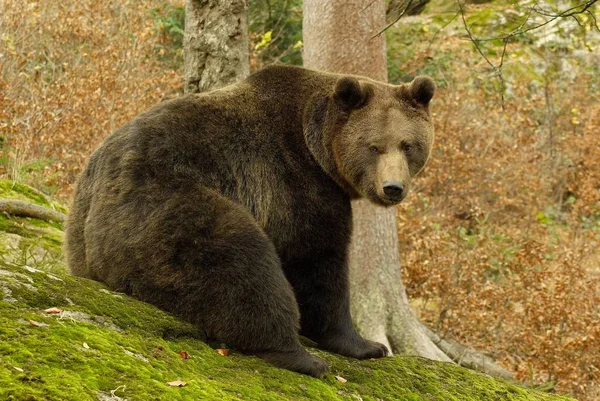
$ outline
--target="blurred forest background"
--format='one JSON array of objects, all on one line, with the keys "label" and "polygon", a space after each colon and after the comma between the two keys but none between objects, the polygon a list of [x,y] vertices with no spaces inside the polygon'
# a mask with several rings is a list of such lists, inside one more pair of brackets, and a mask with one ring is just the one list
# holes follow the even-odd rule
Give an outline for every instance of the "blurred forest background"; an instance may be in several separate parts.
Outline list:
[{"label": "blurred forest background", "polygon": [[[422,73],[433,76],[439,88],[432,105],[438,135],[431,160],[417,180],[417,189],[397,210],[403,273],[409,297],[421,320],[438,332],[485,351],[528,384],[571,394],[582,400],[600,400],[600,34],[596,20],[600,15],[598,4],[568,18],[552,18],[557,13],[590,1],[495,1],[464,6],[454,1],[430,0],[417,15],[404,15],[387,29],[389,80],[396,84]],[[0,0],[0,177],[28,184],[66,202],[89,154],[114,130],[155,103],[182,94],[184,0],[58,1]],[[276,62],[302,65],[302,5],[300,0],[249,0],[251,70]],[[389,12],[390,24],[401,14],[407,2],[390,1]]]}]

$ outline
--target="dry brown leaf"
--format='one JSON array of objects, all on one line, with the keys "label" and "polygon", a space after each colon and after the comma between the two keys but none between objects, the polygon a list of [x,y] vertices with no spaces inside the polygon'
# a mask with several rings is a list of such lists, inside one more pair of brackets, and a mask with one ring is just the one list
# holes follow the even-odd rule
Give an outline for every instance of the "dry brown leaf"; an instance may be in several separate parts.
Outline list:
[{"label": "dry brown leaf", "polygon": [[39,322],[35,321],[30,319],[29,321],[28,319],[29,324],[36,327],[40,327],[42,325]]},{"label": "dry brown leaf", "polygon": [[335,379],[341,383],[342,383],[342,384],[347,382],[347,380],[341,376],[335,376]]},{"label": "dry brown leaf", "polygon": [[179,355],[184,359],[186,360],[191,358],[191,357],[188,352],[181,350],[177,352],[179,353]]},{"label": "dry brown leaf", "polygon": [[49,314],[59,314],[63,312],[63,310],[55,307],[51,307],[53,308],[49,308],[43,311],[46,313]]},{"label": "dry brown leaf", "polygon": [[187,383],[183,381],[179,380],[175,380],[177,381],[168,382],[167,384],[172,387],[183,387],[187,385]]},{"label": "dry brown leaf", "polygon": [[229,356],[230,352],[229,349],[219,349],[215,350],[221,355],[225,356]]}]

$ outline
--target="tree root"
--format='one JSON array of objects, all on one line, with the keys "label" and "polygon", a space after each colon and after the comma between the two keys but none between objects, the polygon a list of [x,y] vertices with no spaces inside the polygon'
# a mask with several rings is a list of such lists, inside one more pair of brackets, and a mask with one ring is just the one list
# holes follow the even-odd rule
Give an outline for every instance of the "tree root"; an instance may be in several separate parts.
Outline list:
[{"label": "tree root", "polygon": [[35,218],[46,221],[64,222],[66,219],[66,215],[57,211],[25,201],[10,199],[0,199],[0,211],[15,216]]},{"label": "tree root", "polygon": [[382,210],[358,199],[353,205],[353,222],[355,229],[350,254],[350,284],[352,316],[359,333],[366,338],[386,345],[393,353],[414,355],[438,361],[453,363],[498,377],[512,379],[512,373],[494,363],[492,359],[468,347],[451,340],[440,337],[420,322],[409,303],[403,283],[401,274],[397,232],[387,229],[395,226],[396,219],[395,210],[391,208]]},{"label": "tree root", "polygon": [[484,354],[457,342],[451,339],[442,338],[424,325],[422,325],[429,339],[458,365],[472,369],[497,377],[512,380],[514,376],[510,371],[498,365],[489,357]]}]

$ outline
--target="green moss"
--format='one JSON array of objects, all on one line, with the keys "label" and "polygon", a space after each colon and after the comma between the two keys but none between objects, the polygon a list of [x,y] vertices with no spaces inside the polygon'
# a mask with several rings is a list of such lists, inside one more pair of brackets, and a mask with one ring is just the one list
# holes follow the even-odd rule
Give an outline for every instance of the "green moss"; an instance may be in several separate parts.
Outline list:
[{"label": "green moss", "polygon": [[[530,390],[450,364],[435,362],[416,357],[396,357],[367,361],[351,360],[312,348],[308,349],[327,361],[331,368],[325,378],[317,379],[275,368],[257,358],[234,352],[228,357],[222,356],[201,340],[195,328],[152,306],[110,291],[98,283],[68,275],[60,257],[61,227],[30,219],[9,218],[0,214],[0,400],[94,400],[113,395],[130,400],[313,400],[561,400],[566,398]],[[169,387],[166,382],[180,379],[188,384],[181,388]],[[47,259],[33,256],[31,249],[47,250]],[[62,315],[49,315],[43,311],[52,307],[63,309]],[[190,354],[192,359],[182,359],[180,349]],[[348,380],[344,385],[335,379],[336,374]]]},{"label": "green moss", "polygon": [[5,261],[27,265],[34,265],[38,268],[50,271],[65,271],[62,262],[62,241],[63,234],[58,223],[51,223],[35,219],[10,217],[0,213],[0,257]]},{"label": "green moss", "polygon": [[51,208],[63,213],[66,213],[66,208],[57,202],[51,201],[49,196],[45,197],[41,195],[29,186],[8,180],[0,180],[0,198],[24,200],[43,206]]},{"label": "green moss", "polygon": [[[154,307],[106,290],[98,283],[61,274],[58,280],[41,271],[31,272],[18,267],[0,264],[0,269],[20,277],[12,281],[2,279],[11,289],[16,302],[0,302],[0,384],[2,399],[95,399],[99,391],[108,394],[116,388],[115,394],[133,400],[166,399],[278,400],[309,399],[338,400],[342,399],[385,400],[548,400],[561,398],[529,390],[449,364],[438,363],[415,357],[396,357],[370,361],[355,361],[312,349],[331,364],[331,373],[321,380],[274,368],[258,359],[234,352],[230,357],[221,356],[195,336],[192,328]],[[44,314],[44,309],[57,306],[67,312],[62,316]],[[182,388],[171,388],[165,383],[178,379],[186,381],[188,385]],[[25,273],[33,282],[33,287],[18,285]],[[183,349],[193,357],[185,360],[177,353]],[[344,384],[338,383],[333,375],[340,375],[349,381]],[[33,326],[28,320],[39,322],[43,326]]]},{"label": "green moss", "polygon": [[[0,212],[0,258],[6,262],[17,263],[23,265],[35,266],[40,269],[51,271],[64,271],[62,260],[63,225],[58,222],[51,222],[35,219],[9,216]],[[30,187],[6,180],[0,180],[0,198],[15,199],[31,202],[46,207],[51,207],[44,197],[35,192]],[[53,202],[54,208],[59,211],[67,212],[63,206]]]}]

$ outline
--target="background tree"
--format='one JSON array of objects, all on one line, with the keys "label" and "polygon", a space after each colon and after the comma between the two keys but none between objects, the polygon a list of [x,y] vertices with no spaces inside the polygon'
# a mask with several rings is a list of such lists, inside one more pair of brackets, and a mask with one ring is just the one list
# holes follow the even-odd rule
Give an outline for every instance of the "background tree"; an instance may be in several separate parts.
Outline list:
[{"label": "background tree", "polygon": [[[364,200],[353,202],[353,216],[354,232],[350,255],[351,306],[356,326],[363,336],[387,345],[392,352],[413,354],[436,360],[447,361],[454,360],[462,364],[501,376],[510,377],[510,373],[494,364],[490,359],[463,346],[440,338],[420,323],[409,305],[401,275],[395,208],[383,208],[375,206]],[[387,70],[385,37],[378,34],[385,25],[386,9],[384,0],[305,0],[303,29],[304,49],[304,63],[306,67],[340,73],[364,75],[380,81],[387,81]]]},{"label": "background tree", "polygon": [[247,14],[247,0],[187,0],[185,12],[184,59],[184,91],[189,94],[217,88],[244,79],[249,73],[248,29]]}]

